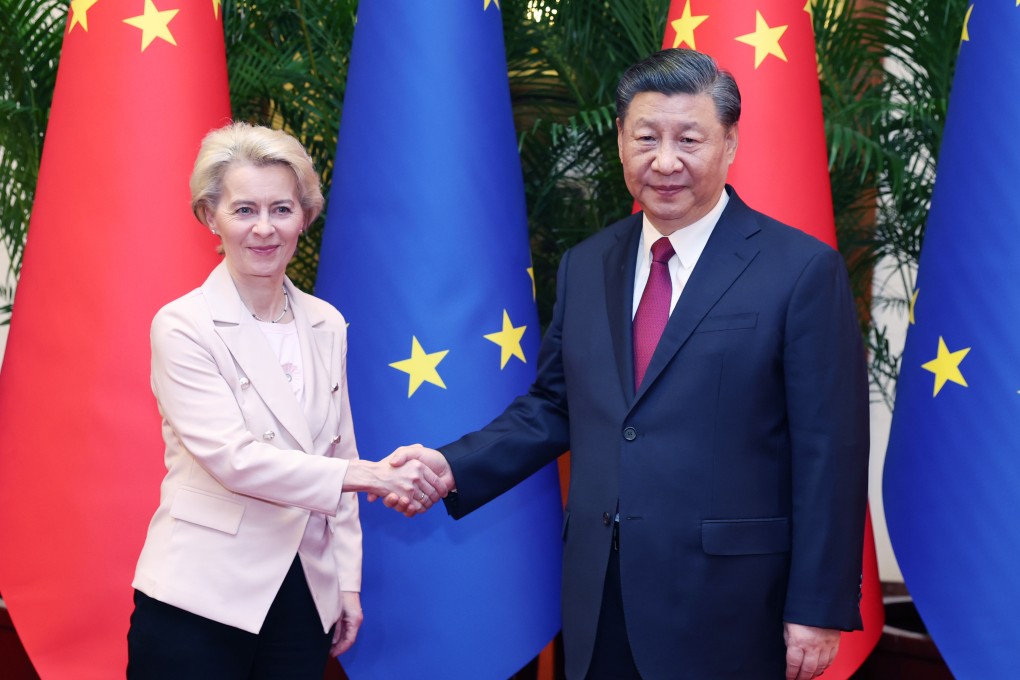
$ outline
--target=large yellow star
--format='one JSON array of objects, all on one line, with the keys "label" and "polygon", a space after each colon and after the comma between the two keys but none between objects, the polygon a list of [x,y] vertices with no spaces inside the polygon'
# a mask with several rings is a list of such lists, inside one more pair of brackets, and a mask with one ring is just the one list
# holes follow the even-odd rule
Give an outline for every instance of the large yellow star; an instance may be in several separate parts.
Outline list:
[{"label": "large yellow star", "polygon": [[[971,15],[974,8],[974,4],[971,4],[966,11],[961,37],[961,44],[965,41],[969,41],[969,35],[968,26]],[[1020,6],[1020,0],[1018,0],[1018,6]]]},{"label": "large yellow star", "polygon": [[914,326],[915,322],[915,312],[916,304],[918,297],[919,293],[919,289],[915,289],[913,293],[910,297],[909,304],[909,311],[908,315],[909,319],[909,324]]},{"label": "large yellow star", "polygon": [[179,10],[175,9],[171,10],[159,11],[151,0],[145,0],[143,15],[133,17],[123,20],[123,22],[142,30],[142,38],[141,51],[145,50],[156,38],[160,38],[176,46],[176,42],[169,29],[169,22],[175,17]]},{"label": "large yellow star", "polygon": [[501,370],[503,369],[511,356],[515,356],[526,364],[526,360],[521,345],[521,340],[527,326],[513,327],[505,308],[503,312],[502,331],[488,334],[483,337],[500,346],[501,350]]},{"label": "large yellow star", "polygon": [[409,378],[408,399],[413,395],[423,382],[428,382],[446,390],[445,384],[439,375],[437,369],[438,364],[448,355],[448,350],[428,354],[424,351],[417,338],[413,336],[412,343],[411,358],[389,364],[389,366],[408,374]]},{"label": "large yellow star", "polygon": [[87,12],[99,0],[71,0],[70,7],[72,16],[68,32],[69,34],[76,25],[80,25],[86,32],[88,31]]},{"label": "large yellow star", "polygon": [[490,4],[495,4],[496,8],[500,10],[499,1],[500,0],[484,0],[484,4],[483,11],[487,10],[489,8]]},{"label": "large yellow star", "polygon": [[526,269],[532,284],[533,300],[537,300],[537,294],[535,278],[534,271],[534,267],[532,266]]},{"label": "large yellow star", "polygon": [[769,27],[759,11],[756,11],[756,30],[752,33],[734,38],[738,41],[753,46],[755,50],[755,68],[757,69],[767,56],[773,55],[787,62],[787,57],[778,42],[787,29],[788,25]]},{"label": "large yellow star", "polygon": [[968,385],[959,368],[961,362],[969,352],[971,348],[966,348],[953,352],[949,351],[941,335],[936,358],[922,365],[923,368],[935,374],[933,397],[937,395],[948,380],[965,387]]},{"label": "large yellow star", "polygon": [[696,49],[694,31],[699,25],[710,17],[707,15],[691,16],[690,0],[685,3],[684,8],[679,18],[671,22],[671,26],[675,30],[676,34],[672,48],[677,48],[685,43],[692,49]]},{"label": "large yellow star", "polygon": [[218,14],[221,3],[221,0],[212,0],[213,7],[214,11],[214,18],[218,20]]}]

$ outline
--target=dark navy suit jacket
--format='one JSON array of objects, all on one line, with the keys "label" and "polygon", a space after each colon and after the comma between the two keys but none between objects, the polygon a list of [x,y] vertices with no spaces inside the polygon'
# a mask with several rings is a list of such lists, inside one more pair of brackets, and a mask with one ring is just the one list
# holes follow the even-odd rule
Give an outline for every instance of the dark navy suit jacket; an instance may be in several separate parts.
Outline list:
[{"label": "dark navy suit jacket", "polygon": [[841,256],[825,244],[747,207],[729,187],[730,199],[669,320],[639,391],[634,391],[631,328],[634,272],[642,221],[640,214],[625,218],[566,252],[559,268],[555,314],[544,338],[534,385],[489,426],[441,449],[452,465],[458,491],[447,499],[448,512],[459,518],[497,496],[567,450],[571,451],[570,489],[564,519],[563,630],[568,678],[584,678],[592,655],[612,537],[611,518],[619,507],[621,580],[626,624],[635,662],[645,679],[782,678],[785,666],[782,621],[847,630],[860,628],[859,596],[869,448],[868,381],[855,307]]}]

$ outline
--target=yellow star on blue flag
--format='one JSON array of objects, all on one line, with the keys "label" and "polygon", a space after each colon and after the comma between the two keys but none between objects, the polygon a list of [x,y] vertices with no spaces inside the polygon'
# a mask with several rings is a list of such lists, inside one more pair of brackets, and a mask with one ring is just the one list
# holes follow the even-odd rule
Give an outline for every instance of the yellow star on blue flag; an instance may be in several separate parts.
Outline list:
[{"label": "yellow star on blue flag", "polygon": [[390,366],[409,375],[408,395],[409,399],[425,381],[445,389],[446,386],[439,374],[437,369],[438,365],[448,354],[448,350],[426,353],[416,337],[412,337],[411,358],[391,363]]},{"label": "yellow star on blue flag", "polygon": [[940,335],[936,358],[922,364],[922,368],[935,374],[933,396],[937,396],[946,382],[952,382],[966,387],[967,383],[959,367],[971,348],[950,352],[944,340]]},{"label": "yellow star on blue flag", "polygon": [[521,345],[521,341],[527,326],[514,327],[505,309],[503,315],[502,330],[484,335],[485,339],[489,340],[499,346],[501,351],[500,368],[504,368],[511,357],[516,357],[526,364],[526,359]]}]

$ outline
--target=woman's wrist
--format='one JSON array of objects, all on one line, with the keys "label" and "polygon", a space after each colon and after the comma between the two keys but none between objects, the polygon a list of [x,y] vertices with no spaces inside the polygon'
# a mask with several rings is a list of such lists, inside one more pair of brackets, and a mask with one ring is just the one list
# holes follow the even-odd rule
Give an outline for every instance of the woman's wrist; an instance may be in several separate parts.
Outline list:
[{"label": "woman's wrist", "polygon": [[359,459],[350,460],[343,484],[343,491],[366,492],[379,494],[381,488],[380,477],[377,471],[381,463]]}]

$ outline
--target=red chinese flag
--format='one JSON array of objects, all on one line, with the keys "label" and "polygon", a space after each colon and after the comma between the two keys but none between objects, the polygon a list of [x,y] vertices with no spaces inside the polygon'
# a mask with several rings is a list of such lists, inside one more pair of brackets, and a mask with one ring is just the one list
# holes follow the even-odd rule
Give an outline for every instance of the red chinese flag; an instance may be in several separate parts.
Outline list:
[{"label": "red chinese flag", "polygon": [[0,589],[22,642],[42,679],[106,680],[124,675],[134,568],[164,473],[159,417],[149,386],[149,324],[158,307],[200,284],[217,260],[213,238],[191,215],[188,179],[202,136],[227,122],[230,114],[222,22],[218,0],[77,0],[71,3],[29,232],[0,381]]},{"label": "red chinese flag", "polygon": [[[736,78],[742,97],[739,144],[735,162],[729,172],[729,181],[750,206],[809,233],[835,248],[836,240],[816,57],[809,0],[672,0],[662,47],[686,47],[708,53]],[[863,662],[880,638],[884,618],[870,513],[866,519],[862,608],[864,631],[843,634],[837,659],[824,676],[836,680],[848,678]]]}]

